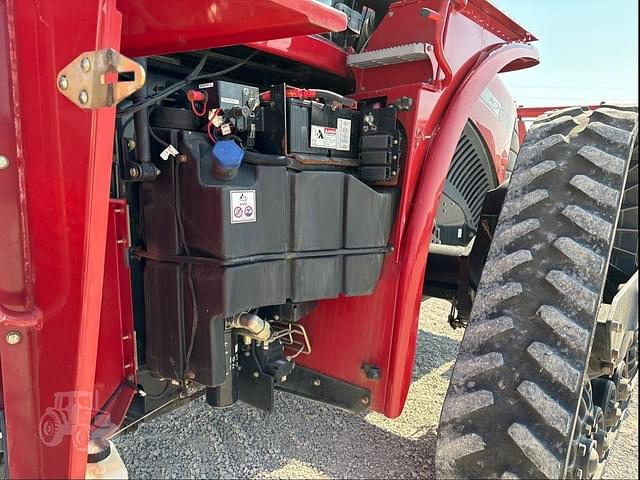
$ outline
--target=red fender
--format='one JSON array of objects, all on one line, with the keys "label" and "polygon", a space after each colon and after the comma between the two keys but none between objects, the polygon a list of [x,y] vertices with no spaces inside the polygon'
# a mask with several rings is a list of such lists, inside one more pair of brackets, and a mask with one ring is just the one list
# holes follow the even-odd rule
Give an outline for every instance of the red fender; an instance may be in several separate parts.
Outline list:
[{"label": "red fender", "polygon": [[539,58],[537,50],[529,44],[514,43],[488,49],[480,54],[477,61],[468,73],[442,116],[442,121],[431,145],[422,169],[425,173],[420,176],[404,240],[405,245],[398,249],[402,253],[400,277],[396,307],[397,328],[393,335],[384,415],[392,418],[397,417],[402,411],[411,381],[416,349],[418,316],[429,246],[431,241],[432,229],[445,180],[448,167],[463,129],[480,94],[496,74],[510,70],[517,63],[523,61],[537,64]]}]

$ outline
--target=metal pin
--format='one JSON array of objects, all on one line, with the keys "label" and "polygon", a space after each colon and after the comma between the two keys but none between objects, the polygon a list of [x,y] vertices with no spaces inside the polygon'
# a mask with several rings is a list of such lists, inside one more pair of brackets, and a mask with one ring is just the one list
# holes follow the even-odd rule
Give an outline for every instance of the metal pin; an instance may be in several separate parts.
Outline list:
[{"label": "metal pin", "polygon": [[89,58],[88,57],[84,57],[81,61],[81,67],[82,71],[86,73],[90,71],[91,67],[91,62]]},{"label": "metal pin", "polygon": [[61,90],[67,90],[68,86],[69,88],[69,83],[68,78],[64,75],[63,75],[59,78],[58,85]]},{"label": "metal pin", "polygon": [[19,343],[21,341],[21,337],[22,337],[21,333],[16,331],[12,331],[6,334],[6,342],[11,345],[15,345]]}]

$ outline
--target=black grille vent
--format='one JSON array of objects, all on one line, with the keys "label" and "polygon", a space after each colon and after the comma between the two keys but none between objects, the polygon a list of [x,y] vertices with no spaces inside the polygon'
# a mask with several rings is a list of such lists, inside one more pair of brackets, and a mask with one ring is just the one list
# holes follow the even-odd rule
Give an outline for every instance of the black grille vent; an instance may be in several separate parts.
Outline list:
[{"label": "black grille vent", "polygon": [[478,225],[485,195],[488,190],[497,186],[490,158],[479,134],[471,124],[467,123],[456,148],[446,180],[437,220],[434,241],[454,245],[465,245],[475,233]]}]

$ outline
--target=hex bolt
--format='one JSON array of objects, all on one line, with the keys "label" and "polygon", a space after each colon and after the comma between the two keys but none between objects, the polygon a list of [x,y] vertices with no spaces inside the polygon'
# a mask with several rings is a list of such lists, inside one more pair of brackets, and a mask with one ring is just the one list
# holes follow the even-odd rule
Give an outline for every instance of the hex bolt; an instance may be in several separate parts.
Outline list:
[{"label": "hex bolt", "polygon": [[9,167],[9,160],[6,156],[2,155],[0,155],[0,171]]},{"label": "hex bolt", "polygon": [[88,92],[84,89],[79,92],[79,99],[80,103],[84,105],[88,103],[89,97]]},{"label": "hex bolt", "polygon": [[135,149],[136,145],[136,143],[134,139],[129,139],[127,142],[127,148],[131,151]]},{"label": "hex bolt", "polygon": [[69,83],[68,78],[64,75],[63,75],[59,78],[58,85],[61,90],[67,90]]},{"label": "hex bolt", "polygon": [[21,341],[21,337],[22,337],[21,333],[16,331],[12,331],[6,334],[6,342],[11,345],[15,345],[19,343]]},{"label": "hex bolt", "polygon": [[259,372],[255,371],[254,373],[253,371],[253,377],[255,378],[259,378],[260,375]]},{"label": "hex bolt", "polygon": [[317,378],[313,381],[313,385],[317,387],[320,386],[321,382],[319,378],[318,380]]},{"label": "hex bolt", "polygon": [[129,170],[129,173],[132,178],[134,178],[138,177],[139,173],[137,168],[133,167],[132,166]]},{"label": "hex bolt", "polygon": [[362,404],[367,405],[369,402],[369,398],[367,396],[363,396],[362,398],[361,396],[361,402]]},{"label": "hex bolt", "polygon": [[81,60],[81,64],[80,64],[82,71],[86,73],[90,71],[91,69],[91,62],[89,58],[88,57],[85,57]]}]

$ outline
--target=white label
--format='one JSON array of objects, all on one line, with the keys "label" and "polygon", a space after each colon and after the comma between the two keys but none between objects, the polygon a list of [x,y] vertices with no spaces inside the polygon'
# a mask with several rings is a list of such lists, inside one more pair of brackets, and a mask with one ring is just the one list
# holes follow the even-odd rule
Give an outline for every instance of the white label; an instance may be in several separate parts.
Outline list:
[{"label": "white label", "polygon": [[239,191],[230,191],[230,205],[231,223],[241,223],[256,222],[256,197],[255,190],[243,190]]},{"label": "white label", "polygon": [[168,160],[169,156],[174,156],[179,154],[179,152],[173,145],[169,144],[160,154],[160,156],[164,161]]},{"label": "white label", "polygon": [[221,128],[221,131],[222,135],[229,135],[231,132],[231,128],[229,124],[222,124],[220,128]]},{"label": "white label", "polygon": [[333,149],[335,149],[337,145],[337,128],[328,127],[313,125],[311,125],[311,141],[310,143],[311,147]]},{"label": "white label", "polygon": [[345,119],[337,119],[337,128],[314,125],[311,125],[311,132],[310,147],[322,148],[346,151],[350,151],[351,120]]},{"label": "white label", "polygon": [[214,82],[208,82],[210,83],[205,83],[198,85],[198,88],[201,89],[210,88],[214,87]]},{"label": "white label", "polygon": [[222,103],[226,103],[236,105],[240,105],[240,100],[236,99],[237,98],[220,97],[220,102]]},{"label": "white label", "polygon": [[351,122],[351,120],[339,118],[337,121],[337,128],[338,132],[337,137],[337,142],[336,149],[343,151],[349,151],[350,149]]}]

